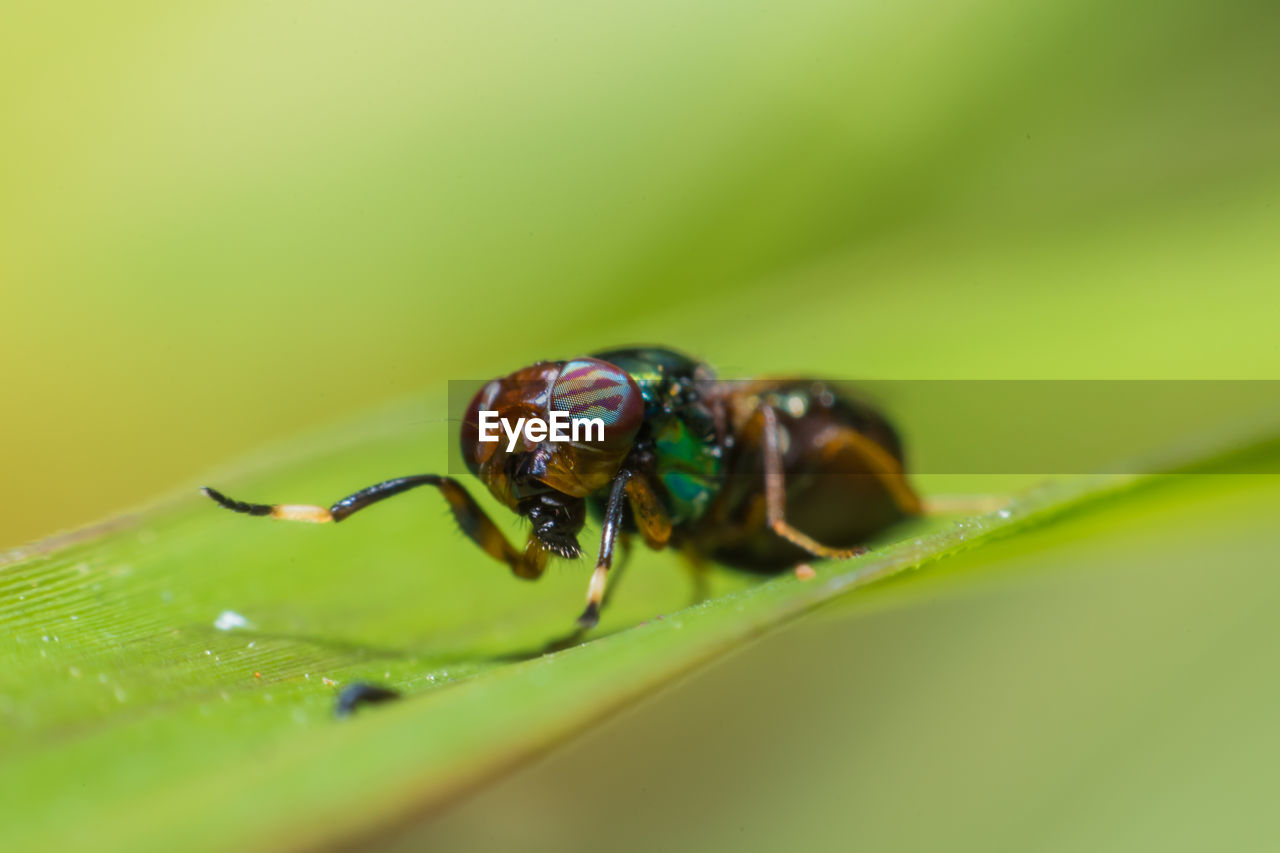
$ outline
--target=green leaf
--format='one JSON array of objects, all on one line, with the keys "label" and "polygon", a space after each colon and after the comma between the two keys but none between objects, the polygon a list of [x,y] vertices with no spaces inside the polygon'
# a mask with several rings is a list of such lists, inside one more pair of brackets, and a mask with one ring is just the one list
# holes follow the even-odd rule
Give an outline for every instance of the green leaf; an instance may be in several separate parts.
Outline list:
[{"label": "green leaf", "polygon": [[[958,520],[936,519],[898,530],[869,556],[845,563],[819,565],[817,577],[806,583],[789,574],[761,582],[719,569],[712,575],[713,599],[689,605],[690,586],[678,562],[666,554],[638,553],[592,641],[551,655],[540,651],[569,627],[583,596],[588,564],[561,564],[535,585],[516,581],[453,530],[437,495],[413,493],[340,526],[287,525],[227,514],[189,491],[185,496],[65,541],[16,553],[0,571],[0,637],[3,793],[10,814],[0,831],[8,846],[86,844],[110,847],[169,846],[202,837],[211,846],[272,843],[301,844],[364,833],[450,796],[567,736],[748,639],[843,593],[1049,521],[1066,510],[1132,489],[1147,477],[1082,475],[1031,488],[998,513]],[[216,481],[248,499],[325,500],[390,474],[421,444],[421,403],[394,407],[265,455]],[[338,690],[358,680],[400,689],[409,698],[337,721],[332,710]],[[1241,446],[1242,435],[1223,433],[1217,449]]]}]

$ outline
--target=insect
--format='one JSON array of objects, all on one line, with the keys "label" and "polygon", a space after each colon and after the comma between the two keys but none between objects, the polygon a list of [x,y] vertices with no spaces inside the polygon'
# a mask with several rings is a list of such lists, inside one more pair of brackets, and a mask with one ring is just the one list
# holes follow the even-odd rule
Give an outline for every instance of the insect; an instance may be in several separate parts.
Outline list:
[{"label": "insect", "polygon": [[[651,549],[677,548],[697,567],[710,559],[743,571],[776,572],[813,558],[846,559],[865,552],[864,541],[895,523],[923,512],[920,500],[905,478],[901,443],[891,424],[872,407],[842,396],[824,382],[793,379],[728,381],[717,379],[709,366],[668,348],[626,348],[563,361],[542,361],[485,384],[470,403],[460,429],[461,450],[468,467],[499,502],[528,521],[531,529],[524,547],[514,546],[457,479],[430,473],[401,477],[364,488],[330,506],[244,503],[207,487],[204,493],[226,509],[251,515],[306,522],[338,522],[382,500],[423,485],[441,492],[464,535],[522,579],[538,579],[551,557],[578,558],[582,552],[578,538],[590,510],[601,520],[601,545],[578,626],[583,630],[597,624],[616,547],[626,551],[635,534]],[[547,420],[554,410],[575,419],[600,418],[604,432],[593,441],[540,441],[526,433],[516,442],[480,440],[480,412],[495,412],[508,423],[535,416]]]}]

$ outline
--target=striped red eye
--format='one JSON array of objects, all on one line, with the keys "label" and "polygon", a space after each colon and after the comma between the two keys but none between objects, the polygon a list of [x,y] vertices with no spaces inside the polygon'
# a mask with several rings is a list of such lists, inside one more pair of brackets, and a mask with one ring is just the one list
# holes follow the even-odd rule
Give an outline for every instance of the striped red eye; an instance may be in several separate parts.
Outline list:
[{"label": "striped red eye", "polygon": [[638,387],[629,375],[617,366],[597,359],[581,358],[565,364],[552,388],[550,409],[567,412],[573,420],[600,419],[604,425],[604,447],[621,448],[632,440],[642,424],[644,412],[644,402]]}]

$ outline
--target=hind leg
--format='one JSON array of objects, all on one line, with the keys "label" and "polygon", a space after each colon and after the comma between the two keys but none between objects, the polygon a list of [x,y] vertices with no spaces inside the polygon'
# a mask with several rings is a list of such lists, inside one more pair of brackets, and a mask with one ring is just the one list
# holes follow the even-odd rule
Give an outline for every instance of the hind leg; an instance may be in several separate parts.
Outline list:
[{"label": "hind leg", "polygon": [[847,559],[866,553],[867,549],[861,546],[850,548],[834,548],[823,544],[797,529],[786,520],[786,501],[785,478],[782,453],[776,414],[772,407],[764,404],[758,411],[763,427],[763,452],[766,512],[767,524],[776,534],[812,555],[828,559]]},{"label": "hind leg", "polygon": [[[762,405],[757,411],[761,429],[761,449],[764,467],[766,524],[775,534],[816,557],[827,559],[848,559],[867,552],[867,548],[860,546],[841,548],[826,545],[795,527],[786,517],[786,479],[777,413],[769,405]],[[820,453],[836,471],[845,463],[851,463],[878,479],[889,498],[903,516],[919,515],[922,511],[921,501],[908,484],[899,461],[877,443],[853,429],[844,429],[825,440]]]}]

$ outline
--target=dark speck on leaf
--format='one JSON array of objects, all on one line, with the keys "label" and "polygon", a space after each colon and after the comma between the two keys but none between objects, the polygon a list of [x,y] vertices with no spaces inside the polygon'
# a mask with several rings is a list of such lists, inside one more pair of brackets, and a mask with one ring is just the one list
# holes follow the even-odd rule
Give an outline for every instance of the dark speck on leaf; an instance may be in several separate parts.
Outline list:
[{"label": "dark speck on leaf", "polygon": [[339,696],[335,712],[338,717],[345,717],[350,715],[363,705],[383,703],[401,698],[401,694],[395,690],[377,685],[362,682],[353,684],[343,690]]}]

